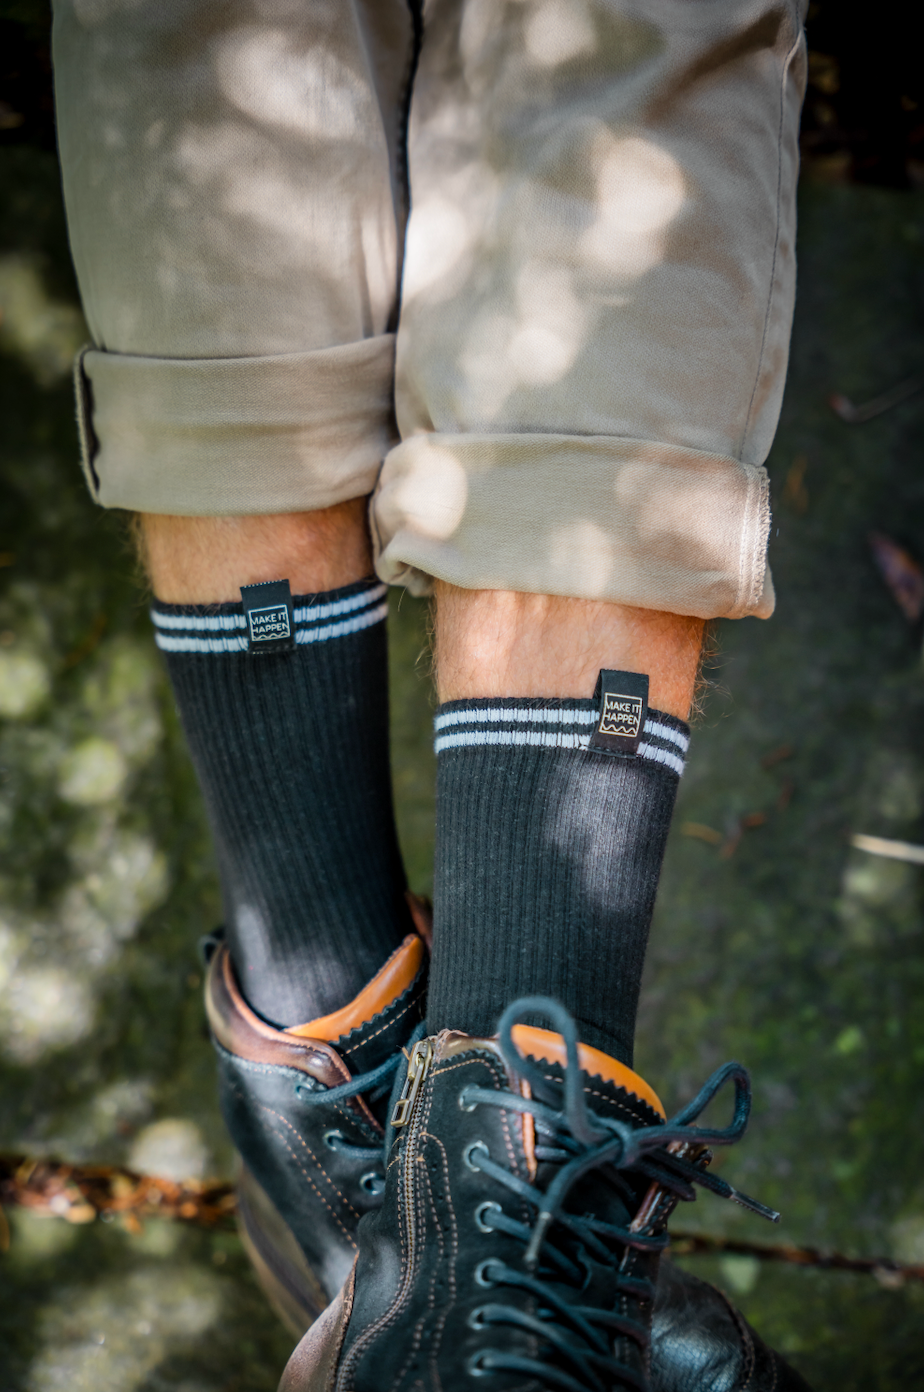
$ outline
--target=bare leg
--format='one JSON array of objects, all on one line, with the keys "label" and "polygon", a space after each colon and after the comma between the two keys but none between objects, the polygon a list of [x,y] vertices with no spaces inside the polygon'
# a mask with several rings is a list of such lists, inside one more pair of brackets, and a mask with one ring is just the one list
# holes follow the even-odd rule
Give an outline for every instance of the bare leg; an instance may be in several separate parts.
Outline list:
[{"label": "bare leg", "polygon": [[166,604],[204,604],[239,601],[241,586],[287,577],[294,593],[316,593],[342,587],[372,574],[372,563],[365,499],[354,499],[324,510],[271,516],[193,517],[144,514],[140,518],[144,561],[156,596]]},{"label": "bare leg", "polygon": [[438,583],[436,633],[438,695],[441,702],[480,697],[590,697],[600,668],[647,673],[650,678],[650,706],[686,721],[690,711],[702,644],[703,620],[597,601],[489,590],[473,591]]}]

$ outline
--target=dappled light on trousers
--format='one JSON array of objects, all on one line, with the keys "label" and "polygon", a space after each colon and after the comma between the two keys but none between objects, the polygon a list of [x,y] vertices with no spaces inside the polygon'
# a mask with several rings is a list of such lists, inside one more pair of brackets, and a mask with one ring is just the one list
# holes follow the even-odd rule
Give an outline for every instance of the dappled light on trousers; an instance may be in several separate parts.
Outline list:
[{"label": "dappled light on trousers", "polygon": [[211,55],[219,87],[227,102],[261,125],[268,125],[314,141],[339,142],[368,138],[360,128],[363,120],[374,122],[375,114],[369,90],[356,73],[329,49],[319,46],[311,52],[311,62],[305,62],[305,53],[285,30],[256,24],[242,25],[213,41]]},{"label": "dappled light on trousers", "polygon": [[535,386],[557,383],[568,373],[580,349],[588,316],[572,288],[572,274],[565,268],[533,260],[526,263],[516,278],[513,300],[508,312],[486,305],[474,318],[459,353],[459,363],[464,375],[473,409],[483,421],[495,420],[502,415],[510,396],[520,385]]},{"label": "dappled light on trousers", "polygon": [[[468,418],[502,430],[516,424],[517,409],[510,400],[518,390],[559,384],[566,394],[569,375],[583,365],[583,354],[596,339],[601,319],[631,303],[632,284],[656,266],[665,254],[666,236],[685,206],[685,186],[681,168],[667,151],[638,137],[617,138],[599,121],[585,128],[573,157],[591,173],[578,179],[577,189],[550,186],[548,177],[518,177],[512,188],[484,162],[471,161],[440,176],[415,203],[408,230],[403,299],[405,316],[419,303],[452,305],[453,316],[466,304],[456,356]],[[511,197],[518,214],[512,236],[523,244],[517,266],[508,265],[495,242],[497,221],[511,218]],[[563,404],[561,425],[567,427],[567,409]]]},{"label": "dappled light on trousers", "polygon": [[595,45],[595,30],[585,0],[544,0],[528,16],[525,27],[526,51],[529,57],[542,67],[551,67],[573,60],[582,54],[592,52]]},{"label": "dappled light on trousers", "polygon": [[563,590],[571,578],[575,578],[584,596],[589,598],[605,595],[611,579],[616,558],[615,546],[611,537],[598,523],[588,520],[575,520],[554,529],[551,536],[551,559],[553,570],[560,575]]},{"label": "dappled light on trousers", "polygon": [[439,187],[416,198],[407,233],[401,305],[406,306],[425,293],[429,302],[441,304],[461,291],[473,267],[475,253],[480,247],[483,225],[499,194],[499,180],[496,172],[480,161],[470,161],[440,181]]},{"label": "dappled light on trousers", "polygon": [[658,264],[664,255],[666,231],[682,211],[685,199],[685,181],[680,165],[669,153],[651,141],[636,137],[618,138],[601,126],[591,142],[591,160],[597,182],[596,220],[580,239],[580,250],[591,262],[610,271],[621,282],[637,279]]},{"label": "dappled light on trousers", "polygon": [[[385,334],[394,309],[399,251],[388,141],[377,96],[365,73],[343,53],[335,6],[307,21],[296,9],[267,19],[260,4],[246,4],[220,24],[208,10],[180,16],[169,7],[150,7],[113,42],[99,42],[110,7],[87,0],[72,14],[64,8],[58,21],[59,39],[81,71],[79,91],[66,89],[67,70],[58,87],[65,178],[75,170],[68,197],[88,213],[86,220],[72,209],[71,237],[78,273],[106,287],[90,307],[90,328],[95,344],[111,352],[150,358],[209,360],[309,352]],[[142,241],[149,276],[147,293],[125,270],[137,241]],[[172,25],[183,24],[183,42],[174,48]],[[147,87],[151,70],[173,78]],[[72,104],[80,105],[80,123],[69,120]],[[313,290],[308,300],[302,291],[309,273]]]},{"label": "dappled light on trousers", "polygon": [[468,493],[468,478],[465,470],[449,451],[431,446],[410,462],[408,470],[398,482],[389,503],[409,518],[416,530],[428,537],[443,540],[452,536],[464,516]]}]

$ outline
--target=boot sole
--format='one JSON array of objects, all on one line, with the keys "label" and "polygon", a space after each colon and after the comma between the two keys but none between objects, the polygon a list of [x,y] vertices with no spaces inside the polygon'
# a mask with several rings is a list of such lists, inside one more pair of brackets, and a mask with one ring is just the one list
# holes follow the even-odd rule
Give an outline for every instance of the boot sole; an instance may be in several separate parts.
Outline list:
[{"label": "boot sole", "polygon": [[290,1230],[269,1197],[243,1164],[239,1166],[237,1185],[238,1205],[238,1227],[242,1242],[262,1290],[274,1311],[291,1333],[299,1339],[329,1303],[327,1297]]}]

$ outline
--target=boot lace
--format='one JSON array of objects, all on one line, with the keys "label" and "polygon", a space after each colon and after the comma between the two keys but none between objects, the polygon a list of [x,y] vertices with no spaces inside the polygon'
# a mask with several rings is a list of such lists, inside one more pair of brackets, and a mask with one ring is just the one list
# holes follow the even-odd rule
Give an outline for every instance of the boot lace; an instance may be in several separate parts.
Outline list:
[{"label": "boot lace", "polygon": [[[468,1360],[468,1373],[476,1377],[504,1372],[533,1377],[550,1392],[609,1392],[615,1385],[647,1392],[648,1380],[614,1355],[614,1336],[628,1337],[644,1352],[650,1339],[646,1325],[614,1310],[620,1294],[644,1301],[654,1299],[653,1283],[621,1271],[627,1248],[653,1254],[667,1246],[670,1238],[603,1221],[590,1214],[567,1212],[564,1203],[577,1180],[601,1168],[633,1210],[638,1188],[627,1183],[626,1172],[644,1176],[685,1202],[695,1199],[695,1184],[776,1222],[780,1216],[668,1148],[674,1142],[697,1147],[734,1144],[745,1131],[751,1104],[749,1075],[737,1062],[716,1070],[693,1100],[666,1123],[636,1129],[589,1110],[579,1061],[577,1025],[562,1004],[545,998],[530,996],[508,1007],[499,1023],[499,1045],[507,1064],[540,1094],[548,1090],[545,1072],[519,1052],[512,1038],[512,1027],[527,1015],[548,1018],[565,1042],[567,1062],[563,1080],[563,1106],[560,1111],[532,1097],[476,1086],[463,1087],[458,1104],[468,1111],[485,1105],[531,1115],[536,1131],[536,1159],[561,1166],[545,1189],[525,1181],[492,1159],[484,1142],[476,1141],[466,1150],[466,1163],[510,1190],[535,1216],[529,1224],[514,1219],[495,1202],[480,1204],[475,1217],[483,1231],[500,1231],[522,1242],[524,1250],[521,1267],[495,1259],[482,1260],[475,1273],[477,1283],[493,1290],[516,1289],[534,1296],[533,1314],[497,1298],[472,1312],[473,1328],[514,1327],[538,1337],[539,1357],[498,1348],[482,1348]],[[734,1114],[730,1125],[720,1129],[691,1125],[728,1081],[734,1082]],[[588,1259],[615,1272],[609,1287],[610,1309],[579,1303],[589,1275]]]},{"label": "boot lace", "polygon": [[[335,1105],[362,1094],[370,1108],[387,1096],[391,1097],[401,1086],[401,1065],[407,1063],[407,1053],[424,1035],[425,1027],[422,1021],[412,1033],[405,1048],[396,1050],[388,1059],[374,1069],[354,1076],[346,1082],[330,1088],[311,1075],[306,1075],[295,1084],[295,1095],[308,1106]],[[363,1174],[359,1182],[370,1193],[377,1196],[383,1192],[385,1184],[383,1141],[364,1146],[347,1140],[339,1129],[331,1128],[324,1132],[322,1138],[327,1147],[358,1163],[377,1162],[381,1165]]]}]

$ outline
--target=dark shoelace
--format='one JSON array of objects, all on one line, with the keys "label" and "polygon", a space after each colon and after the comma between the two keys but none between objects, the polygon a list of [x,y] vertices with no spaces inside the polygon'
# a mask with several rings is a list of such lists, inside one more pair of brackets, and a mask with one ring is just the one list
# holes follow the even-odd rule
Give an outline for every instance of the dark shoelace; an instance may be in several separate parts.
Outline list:
[{"label": "dark shoelace", "polygon": [[[493,1201],[480,1205],[475,1218],[484,1231],[501,1231],[525,1244],[523,1263],[519,1269],[493,1258],[480,1262],[475,1279],[486,1288],[524,1290],[536,1299],[534,1315],[497,1299],[472,1312],[473,1327],[509,1326],[536,1336],[545,1352],[535,1358],[498,1349],[482,1349],[469,1360],[468,1370],[474,1377],[506,1372],[535,1377],[544,1388],[573,1392],[606,1392],[618,1384],[645,1392],[647,1380],[614,1356],[612,1337],[623,1334],[644,1349],[650,1336],[643,1324],[606,1309],[574,1303],[552,1288],[552,1283],[580,1291],[588,1277],[584,1257],[614,1269],[613,1305],[618,1292],[648,1301],[655,1295],[651,1283],[617,1273],[626,1247],[653,1253],[668,1245],[668,1236],[647,1235],[563,1208],[569,1192],[581,1177],[602,1167],[631,1204],[633,1191],[620,1172],[642,1175],[683,1200],[694,1199],[697,1184],[775,1221],[780,1216],[734,1189],[730,1184],[665,1149],[674,1142],[705,1146],[733,1144],[744,1133],[751,1105],[749,1077],[743,1066],[732,1062],[717,1070],[691,1102],[666,1123],[636,1129],[593,1113],[586,1104],[575,1021],[560,1003],[541,997],[519,999],[505,1011],[499,1026],[499,1044],[507,1064],[540,1094],[548,1088],[545,1072],[519,1052],[512,1039],[512,1027],[526,1016],[545,1016],[564,1039],[567,1054],[561,1110],[509,1092],[474,1086],[463,1087],[458,1104],[469,1111],[483,1105],[530,1114],[537,1130],[536,1159],[561,1164],[552,1182],[542,1191],[492,1160],[483,1142],[475,1142],[466,1150],[466,1163],[507,1188],[537,1214],[531,1225],[514,1220]],[[724,1129],[690,1125],[730,1079],[735,1083],[734,1120]]]},{"label": "dark shoelace", "polygon": [[[296,1096],[307,1105],[334,1104],[363,1094],[370,1107],[387,1095],[391,1097],[401,1085],[401,1065],[407,1062],[406,1049],[398,1049],[379,1066],[365,1073],[355,1075],[349,1081],[330,1088],[308,1074],[294,1085]],[[332,1128],[324,1132],[322,1140],[331,1150],[339,1152],[351,1160],[378,1162],[384,1167],[388,1138],[374,1145],[363,1146],[347,1141],[340,1131]],[[377,1169],[368,1172],[361,1177],[360,1183],[370,1194],[379,1195],[384,1191],[385,1175]],[[425,1027],[422,1021],[411,1035],[405,1047],[408,1051],[423,1037]]]}]

